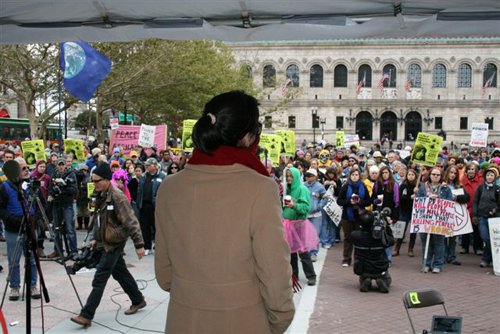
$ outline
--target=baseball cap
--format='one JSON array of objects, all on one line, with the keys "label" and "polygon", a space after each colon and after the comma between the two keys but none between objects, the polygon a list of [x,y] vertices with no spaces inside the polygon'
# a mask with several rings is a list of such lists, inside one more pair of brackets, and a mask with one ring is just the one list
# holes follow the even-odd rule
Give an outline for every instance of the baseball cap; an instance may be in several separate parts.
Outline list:
[{"label": "baseball cap", "polygon": [[157,159],[153,158],[148,158],[145,163],[145,166],[154,165],[158,165],[158,163]]},{"label": "baseball cap", "polygon": [[305,174],[307,175],[305,176],[311,176],[309,175],[317,176],[318,174],[316,170],[312,168],[310,169],[308,169]]}]

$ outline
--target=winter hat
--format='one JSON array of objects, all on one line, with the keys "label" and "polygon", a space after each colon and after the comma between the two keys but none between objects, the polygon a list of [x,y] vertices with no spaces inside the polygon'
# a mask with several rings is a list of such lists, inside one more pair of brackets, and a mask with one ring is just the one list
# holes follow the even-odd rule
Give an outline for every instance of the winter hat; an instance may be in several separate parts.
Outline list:
[{"label": "winter hat", "polygon": [[485,177],[487,173],[492,172],[495,176],[495,178],[498,178],[499,177],[499,173],[497,169],[495,168],[489,168],[485,171],[485,175],[484,173]]},{"label": "winter hat", "polygon": [[96,147],[97,148],[92,149],[91,154],[92,152],[92,156],[97,156],[95,155],[101,154],[101,149],[100,149]]},{"label": "winter hat", "polygon": [[106,163],[101,162],[101,163],[98,164],[93,171],[93,174],[95,174],[106,180],[111,180],[112,178],[112,172],[109,165]]}]

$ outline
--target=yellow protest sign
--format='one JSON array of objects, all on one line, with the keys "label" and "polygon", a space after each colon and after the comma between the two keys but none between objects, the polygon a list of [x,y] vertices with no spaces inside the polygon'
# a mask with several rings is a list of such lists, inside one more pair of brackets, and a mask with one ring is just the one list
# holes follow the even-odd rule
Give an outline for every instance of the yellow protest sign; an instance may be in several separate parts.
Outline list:
[{"label": "yellow protest sign", "polygon": [[441,151],[441,147],[443,139],[441,136],[433,135],[420,132],[418,133],[415,145],[412,151],[411,160],[415,163],[424,165],[429,166],[435,166],[437,162],[439,152]]},{"label": "yellow protest sign", "polygon": [[194,144],[191,136],[193,131],[194,124],[198,121],[194,120],[185,120],[183,121],[182,142],[182,148],[186,151],[192,151],[194,148]]},{"label": "yellow protest sign", "polygon": [[[272,160],[274,166],[279,166],[280,154],[282,145],[280,136],[272,134],[261,134],[260,142],[259,145],[267,151],[267,158]],[[260,159],[265,159],[265,153],[260,153]]]},{"label": "yellow protest sign", "polygon": [[85,149],[83,141],[80,139],[64,139],[64,152],[67,154],[72,154],[74,161],[80,162],[84,162],[86,160]]},{"label": "yellow protest sign", "polygon": [[37,160],[41,160],[46,161],[45,150],[44,144],[43,140],[32,140],[26,141],[21,142],[21,146],[23,154],[24,159],[29,166],[34,166]]},{"label": "yellow protest sign", "polygon": [[285,153],[289,155],[294,156],[296,148],[295,141],[295,132],[291,130],[278,130],[274,132],[281,138],[282,143],[281,152],[279,153]]},{"label": "yellow protest sign", "polygon": [[95,189],[95,184],[92,182],[88,182],[87,185],[87,196],[89,200],[89,202],[88,207],[91,212],[95,211],[95,208],[91,205],[92,203],[91,198]]},{"label": "yellow protest sign", "polygon": [[345,145],[345,136],[344,131],[336,131],[335,136],[335,145],[337,148],[342,147]]}]

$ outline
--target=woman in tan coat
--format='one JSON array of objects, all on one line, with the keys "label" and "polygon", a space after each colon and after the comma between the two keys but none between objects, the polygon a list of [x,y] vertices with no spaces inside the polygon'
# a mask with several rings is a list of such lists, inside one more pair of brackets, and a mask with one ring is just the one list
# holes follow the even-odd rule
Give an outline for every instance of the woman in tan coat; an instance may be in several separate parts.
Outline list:
[{"label": "woman in tan coat", "polygon": [[193,129],[193,140],[196,147],[189,162],[181,172],[168,177],[159,189],[156,211],[156,241],[155,264],[157,281],[163,289],[170,292],[170,299],[165,330],[169,333],[283,333],[291,323],[294,313],[290,263],[290,251],[284,238],[281,220],[281,207],[277,187],[256,155],[261,127],[257,100],[243,93],[234,91],[215,96],[205,107],[203,114]]}]

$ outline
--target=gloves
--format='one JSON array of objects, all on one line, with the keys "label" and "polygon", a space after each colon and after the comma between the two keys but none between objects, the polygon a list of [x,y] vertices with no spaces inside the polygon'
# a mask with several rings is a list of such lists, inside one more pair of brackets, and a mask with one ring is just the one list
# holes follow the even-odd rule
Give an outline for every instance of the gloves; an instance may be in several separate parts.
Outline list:
[{"label": "gloves", "polygon": [[478,217],[472,217],[472,223],[475,225],[477,225],[479,221]]}]

